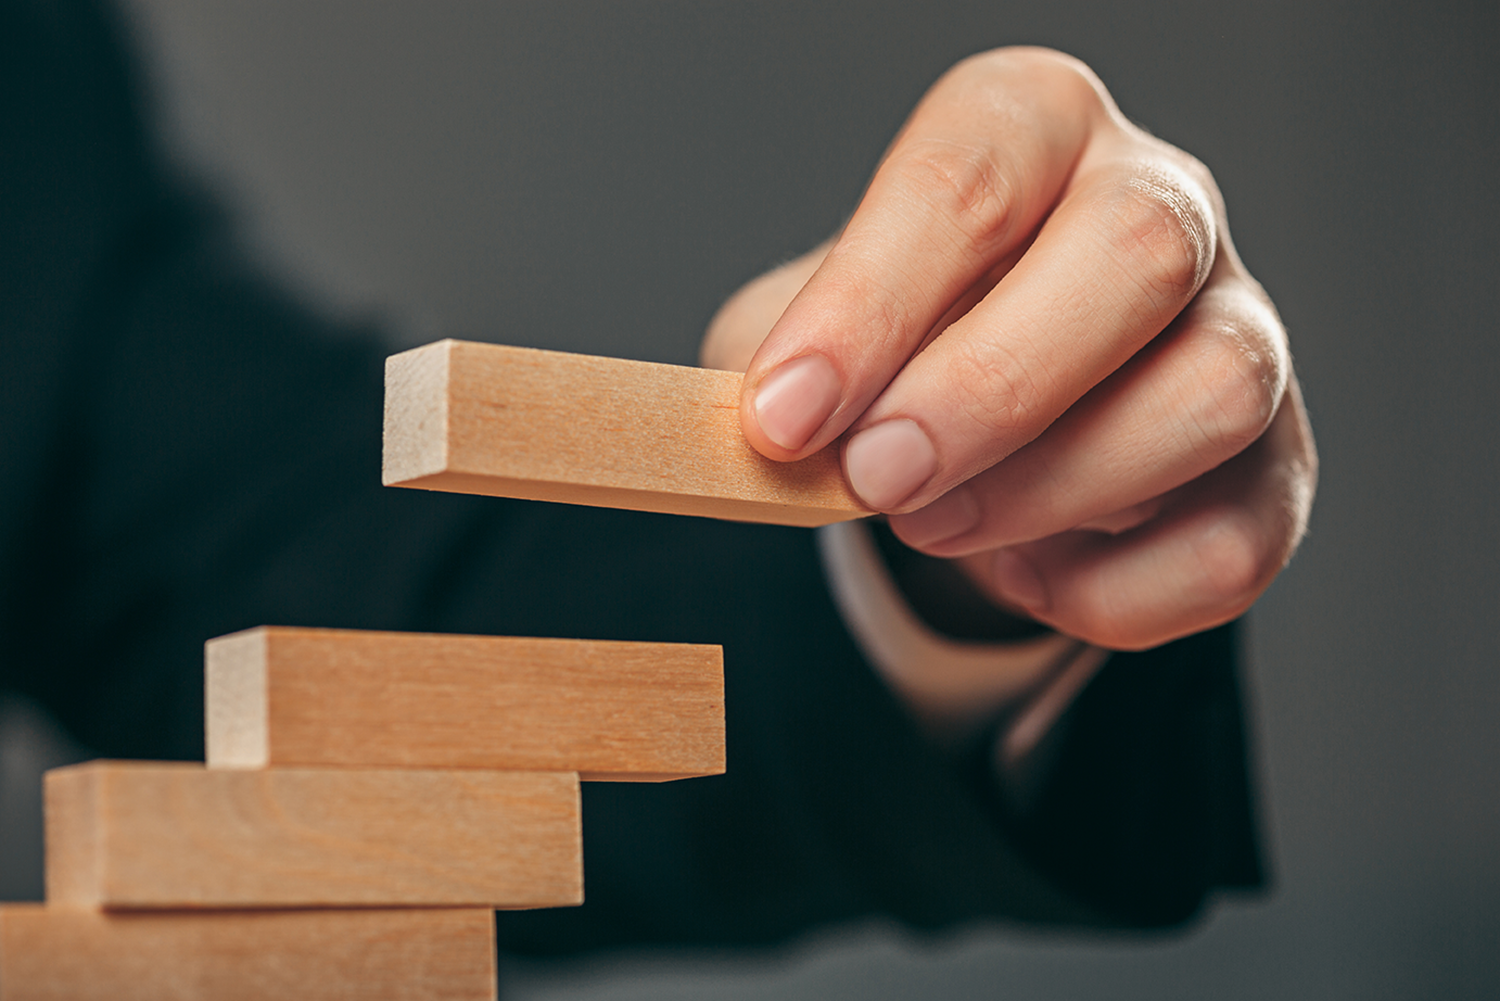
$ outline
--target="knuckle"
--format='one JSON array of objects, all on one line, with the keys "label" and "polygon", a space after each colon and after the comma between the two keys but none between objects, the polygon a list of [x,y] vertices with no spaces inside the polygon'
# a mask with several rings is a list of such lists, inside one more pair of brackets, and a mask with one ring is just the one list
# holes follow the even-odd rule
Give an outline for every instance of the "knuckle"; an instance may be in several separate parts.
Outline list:
[{"label": "knuckle", "polygon": [[1207,513],[1178,551],[1188,562],[1173,558],[1160,581],[1164,595],[1177,595],[1164,604],[1135,587],[1122,587],[1120,577],[1104,564],[1079,576],[1069,596],[1068,631],[1106,648],[1122,650],[1143,649],[1230,619],[1246,611],[1284,564],[1287,555],[1275,536],[1249,509],[1226,505]]},{"label": "knuckle", "polygon": [[1152,167],[1138,169],[1117,191],[1111,219],[1122,256],[1135,266],[1138,282],[1157,307],[1179,306],[1204,284],[1214,259],[1215,227],[1196,185],[1173,173]]},{"label": "knuckle", "polygon": [[1258,521],[1247,512],[1235,510],[1221,513],[1203,533],[1194,549],[1199,565],[1199,575],[1205,603],[1212,606],[1228,606],[1237,611],[1249,605],[1279,568],[1278,556]]},{"label": "knuckle", "polygon": [[1279,364],[1266,351],[1258,349],[1242,334],[1229,329],[1218,336],[1202,371],[1203,383],[1208,390],[1206,402],[1197,419],[1205,438],[1227,454],[1238,454],[1258,439],[1270,424],[1278,407],[1284,382]]},{"label": "knuckle", "polygon": [[1006,239],[1014,225],[1018,200],[1017,184],[1010,166],[1002,160],[994,149],[945,141],[925,140],[907,149],[899,165],[901,174],[915,197],[935,211],[939,218],[950,220],[962,237],[977,248],[988,248]]},{"label": "knuckle", "polygon": [[1105,580],[1085,580],[1077,590],[1070,612],[1069,632],[1107,649],[1122,650],[1140,649],[1150,644],[1139,633],[1138,624],[1140,616],[1128,597],[1122,595]]}]

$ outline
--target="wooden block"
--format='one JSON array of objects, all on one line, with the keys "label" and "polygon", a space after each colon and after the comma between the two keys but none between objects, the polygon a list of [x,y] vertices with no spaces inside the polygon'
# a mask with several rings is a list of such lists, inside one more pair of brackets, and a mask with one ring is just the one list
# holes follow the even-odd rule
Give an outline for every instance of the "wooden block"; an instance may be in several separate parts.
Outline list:
[{"label": "wooden block", "polygon": [[578,772],[585,779],[652,781],[722,773],[725,767],[722,648],[716,646],[263,627],[209,641],[206,652],[207,758],[211,767],[324,766],[515,769]]},{"label": "wooden block", "polygon": [[0,907],[0,1001],[349,1001],[494,1001],[497,991],[493,911],[472,909],[414,910],[118,913],[23,904]]},{"label": "wooden block", "polygon": [[95,762],[50,771],[45,778],[47,900],[62,905],[125,909],[404,906],[478,906],[509,909],[579,904],[583,900],[579,793],[575,774],[321,769],[218,771],[187,763]]},{"label": "wooden block", "polygon": [[738,413],[742,376],[736,373],[449,340],[394,355],[387,361],[383,480],[388,485],[800,526],[821,525],[870,515],[848,489],[834,448],[797,462],[781,463],[764,458],[743,439]]}]

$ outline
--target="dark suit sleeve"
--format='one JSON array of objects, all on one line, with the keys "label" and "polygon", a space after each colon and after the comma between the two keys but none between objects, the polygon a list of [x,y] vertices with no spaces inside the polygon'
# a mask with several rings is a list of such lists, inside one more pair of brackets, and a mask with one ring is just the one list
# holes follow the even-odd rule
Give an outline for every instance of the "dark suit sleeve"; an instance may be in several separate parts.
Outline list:
[{"label": "dark suit sleeve", "polygon": [[1155,926],[1185,921],[1215,887],[1254,880],[1255,859],[1231,635],[1225,630],[1113,662],[1079,701],[1059,739],[1054,776],[1025,816],[1006,812],[987,775],[932,749],[858,654],[827,595],[810,532],[379,488],[380,347],[368,333],[333,324],[264,282],[234,253],[225,223],[154,158],[107,17],[85,3],[12,3],[0,8],[0,71],[12,139],[4,150],[0,339],[7,386],[0,403],[0,685],[36,697],[100,754],[152,758],[200,756],[203,640],[258,623],[723,643],[726,653],[729,774],[664,785],[590,785],[585,792],[586,905],[576,909],[501,916],[504,946],[544,954],[646,942],[720,944],[779,941],[819,924],[880,914],[926,929],[990,917],[1078,926]]}]

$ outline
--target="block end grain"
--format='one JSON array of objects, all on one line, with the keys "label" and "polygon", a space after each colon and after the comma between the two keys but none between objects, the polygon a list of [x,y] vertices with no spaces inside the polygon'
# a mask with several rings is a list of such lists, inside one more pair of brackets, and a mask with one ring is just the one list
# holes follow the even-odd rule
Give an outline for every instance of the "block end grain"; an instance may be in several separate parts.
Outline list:
[{"label": "block end grain", "polygon": [[261,768],[269,765],[269,686],[267,674],[268,629],[262,627],[210,640],[205,646],[205,690],[206,760],[211,768]]},{"label": "block end grain", "polygon": [[49,770],[43,781],[46,836],[45,874],[45,894],[48,901],[61,904],[91,904],[97,896],[97,888],[102,878],[98,840],[99,820],[100,773],[93,762]]},{"label": "block end grain", "polygon": [[454,341],[444,340],[392,356],[386,361],[382,477],[383,485],[397,485],[442,472],[448,467],[448,393],[450,358]]}]

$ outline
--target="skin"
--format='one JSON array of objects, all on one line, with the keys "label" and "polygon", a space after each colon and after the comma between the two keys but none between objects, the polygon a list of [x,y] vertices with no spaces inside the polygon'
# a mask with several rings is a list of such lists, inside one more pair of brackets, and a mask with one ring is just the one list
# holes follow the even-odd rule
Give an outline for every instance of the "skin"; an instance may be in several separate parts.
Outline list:
[{"label": "skin", "polygon": [[965,59],[936,82],[897,135],[854,214],[836,238],[745,286],[714,317],[702,347],[703,364],[746,372],[740,419],[749,442],[772,460],[796,460],[824,447],[840,447],[850,486],[909,546],[959,563],[975,586],[998,605],[1105,648],[1143,649],[1228,621],[1246,610],[1288,562],[1305,530],[1316,484],[1317,458],[1282,325],[1270,299],[1234,253],[1220,192],[1203,164],[1126,121],[1095,74],[1075,59],[1049,50],[1008,47]]}]

